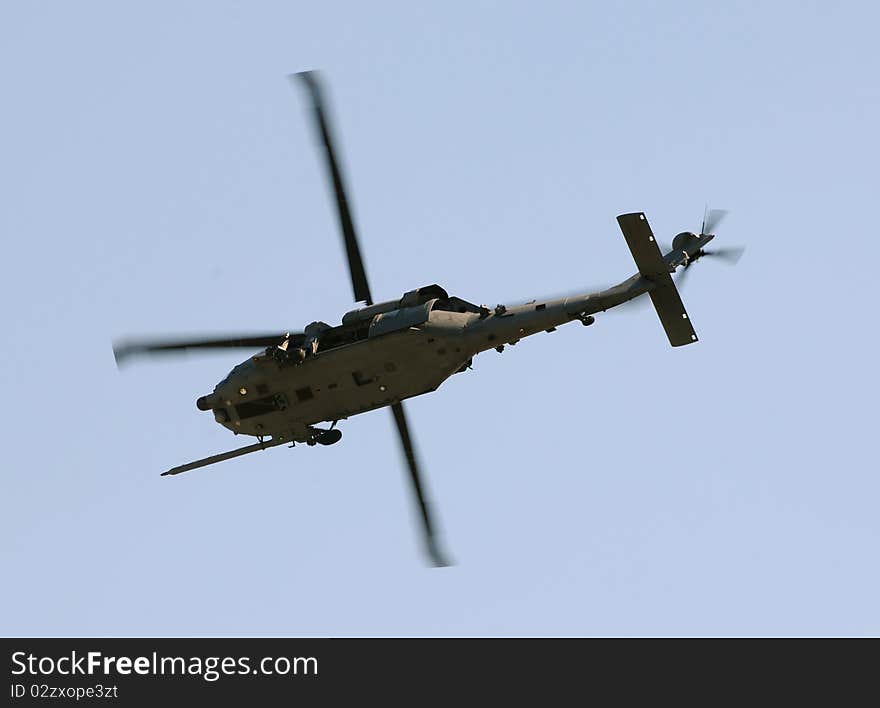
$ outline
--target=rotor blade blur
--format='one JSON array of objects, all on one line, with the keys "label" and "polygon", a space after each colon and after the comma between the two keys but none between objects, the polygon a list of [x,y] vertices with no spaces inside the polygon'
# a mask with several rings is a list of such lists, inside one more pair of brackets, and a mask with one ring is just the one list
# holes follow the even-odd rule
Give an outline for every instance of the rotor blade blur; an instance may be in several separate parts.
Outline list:
[{"label": "rotor blade blur", "polygon": [[290,75],[291,81],[297,76],[306,87],[312,101],[315,125],[322,141],[329,175],[333,187],[340,226],[347,255],[355,301],[362,301],[369,305],[373,303],[358,242],[341,171],[336,158],[335,144],[323,97],[323,91],[317,73],[313,71],[306,71]]},{"label": "rotor blade blur", "polygon": [[691,268],[692,264],[681,268],[676,275],[676,285],[679,289],[683,288],[687,281],[686,275]]},{"label": "rotor blade blur", "polygon": [[724,248],[706,250],[706,255],[717,257],[734,266],[739,261],[745,251],[745,247],[726,247]]},{"label": "rotor blade blur", "polygon": [[[191,350],[198,350],[249,348],[267,347],[280,344],[287,338],[287,334],[278,332],[270,334],[262,334],[240,335],[231,337],[175,340],[132,340],[116,343],[113,348],[116,362],[120,366],[133,356],[182,353]],[[297,334],[291,337],[298,337],[302,336]]]},{"label": "rotor blade blur", "polygon": [[704,220],[703,228],[701,233],[706,234],[714,234],[718,226],[728,213],[728,210],[718,209],[709,210]]},{"label": "rotor blade blur", "polygon": [[415,494],[419,505],[424,527],[426,549],[434,567],[442,567],[450,565],[443,557],[438,548],[437,541],[428,502],[422,485],[420,472],[402,403],[396,403],[391,406],[392,411]]}]

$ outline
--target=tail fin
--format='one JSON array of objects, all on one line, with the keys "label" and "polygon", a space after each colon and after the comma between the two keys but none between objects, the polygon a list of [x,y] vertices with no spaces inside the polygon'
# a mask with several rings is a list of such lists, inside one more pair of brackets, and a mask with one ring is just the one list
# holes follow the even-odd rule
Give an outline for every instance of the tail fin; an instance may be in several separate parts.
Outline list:
[{"label": "tail fin", "polygon": [[656,284],[648,293],[672,346],[680,346],[693,343],[698,339],[670,274],[670,265],[665,261],[649,225],[644,213],[631,213],[618,216],[617,220],[626,240],[641,275]]}]

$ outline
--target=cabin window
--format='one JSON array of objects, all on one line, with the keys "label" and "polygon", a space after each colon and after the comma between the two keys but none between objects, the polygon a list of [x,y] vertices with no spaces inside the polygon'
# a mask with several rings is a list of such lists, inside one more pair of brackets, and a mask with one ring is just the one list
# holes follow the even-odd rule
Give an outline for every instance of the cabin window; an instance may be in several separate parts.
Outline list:
[{"label": "cabin window", "polygon": [[275,397],[267,397],[247,402],[243,402],[235,407],[236,412],[241,420],[272,413],[280,408],[278,402]]},{"label": "cabin window", "polygon": [[314,395],[310,387],[303,387],[295,391],[297,397],[300,402],[303,402],[314,398]]}]

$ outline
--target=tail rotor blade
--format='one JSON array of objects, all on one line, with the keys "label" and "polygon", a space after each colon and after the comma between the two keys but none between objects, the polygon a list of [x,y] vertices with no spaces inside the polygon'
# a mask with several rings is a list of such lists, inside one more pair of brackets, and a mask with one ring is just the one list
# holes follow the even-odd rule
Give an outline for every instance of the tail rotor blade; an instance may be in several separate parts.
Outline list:
[{"label": "tail rotor blade", "polygon": [[450,565],[440,552],[438,547],[437,540],[428,502],[421,481],[421,475],[412,440],[402,404],[397,402],[391,406],[410,476],[422,517],[425,543],[427,552],[435,568]]},{"label": "tail rotor blade", "polygon": [[355,300],[364,302],[369,306],[373,302],[350,209],[342,174],[336,157],[335,142],[323,95],[323,90],[316,72],[306,71],[290,75],[291,80],[300,79],[308,90],[313,106],[315,126],[323,144],[325,158],[335,197],[339,221],[347,256]]},{"label": "tail rotor blade", "polygon": [[708,211],[704,218],[701,234],[714,234],[718,226],[728,213],[728,210],[718,209],[713,209]]},{"label": "tail rotor blade", "polygon": [[693,264],[689,264],[682,267],[676,277],[676,284],[679,289],[683,289],[683,288],[687,282],[687,273],[691,268]]},{"label": "tail rotor blade", "polygon": [[745,247],[727,247],[723,248],[706,250],[706,255],[714,256],[719,258],[731,265],[735,265],[740,259],[745,251]]}]

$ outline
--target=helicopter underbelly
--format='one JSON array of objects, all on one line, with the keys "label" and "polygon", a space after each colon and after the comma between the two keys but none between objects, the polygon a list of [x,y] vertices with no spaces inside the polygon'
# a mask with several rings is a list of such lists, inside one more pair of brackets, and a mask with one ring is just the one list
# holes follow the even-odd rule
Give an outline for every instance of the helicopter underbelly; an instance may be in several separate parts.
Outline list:
[{"label": "helicopter underbelly", "polygon": [[428,327],[401,331],[321,352],[294,366],[280,366],[270,357],[257,357],[238,374],[234,373],[216,393],[226,406],[228,420],[219,422],[236,433],[304,438],[309,426],[325,421],[339,420],[434,390],[470,359],[460,330],[451,332]]}]

